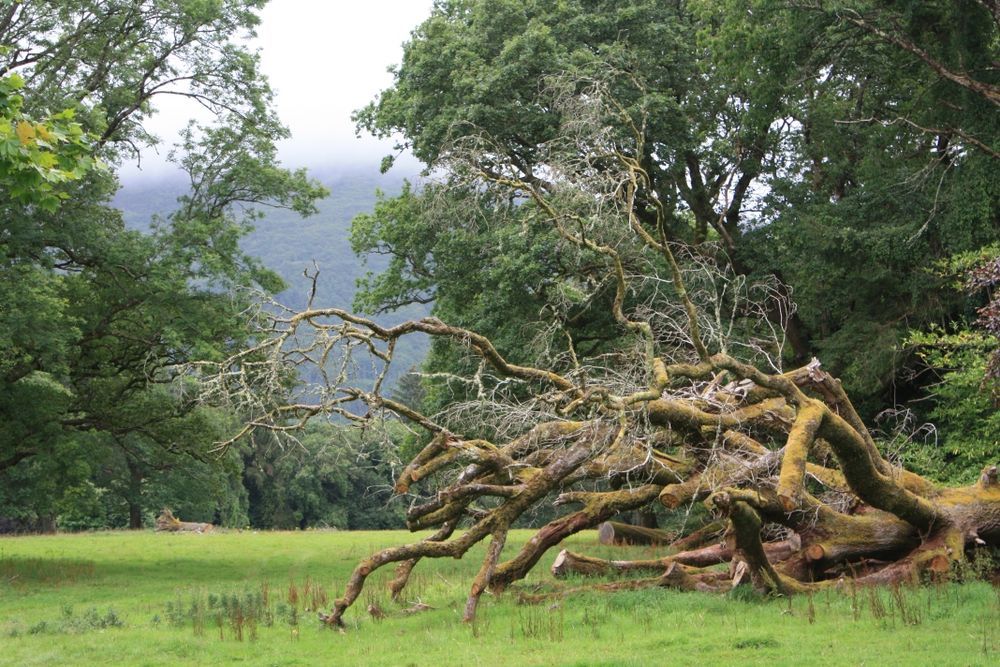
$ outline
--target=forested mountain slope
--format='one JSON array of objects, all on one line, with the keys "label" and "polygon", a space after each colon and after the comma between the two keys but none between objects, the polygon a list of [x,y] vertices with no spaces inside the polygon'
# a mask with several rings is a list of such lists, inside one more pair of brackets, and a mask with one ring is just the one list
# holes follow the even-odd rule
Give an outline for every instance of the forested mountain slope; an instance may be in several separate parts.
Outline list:
[{"label": "forested mountain slope", "polygon": [[[309,291],[309,283],[302,273],[306,270],[313,271],[313,262],[320,269],[316,305],[351,308],[356,288],[356,281],[368,272],[380,273],[387,264],[386,258],[378,255],[359,257],[352,252],[349,239],[350,223],[355,215],[373,210],[378,190],[392,197],[400,193],[405,179],[415,177],[400,168],[381,176],[375,166],[359,166],[319,168],[312,174],[330,190],[331,195],[319,203],[319,214],[304,218],[290,210],[267,208],[264,216],[241,244],[245,251],[261,260],[264,266],[277,272],[288,286],[277,298],[279,302],[296,309],[304,307]],[[140,176],[126,179],[114,202],[123,212],[127,224],[134,228],[147,228],[155,216],[164,216],[176,207],[176,200],[188,187],[182,174],[162,176]],[[400,347],[403,363],[394,363],[390,380],[394,383],[403,372],[419,364],[426,354],[427,342],[422,338],[406,341]],[[425,314],[430,307],[413,306],[376,318],[383,323],[392,323]],[[370,369],[358,369],[366,375]]]}]

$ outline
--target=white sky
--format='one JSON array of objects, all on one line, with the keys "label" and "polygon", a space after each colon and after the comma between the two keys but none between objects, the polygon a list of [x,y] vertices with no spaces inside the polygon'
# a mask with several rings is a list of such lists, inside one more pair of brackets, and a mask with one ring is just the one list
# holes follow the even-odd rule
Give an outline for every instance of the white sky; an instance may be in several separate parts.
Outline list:
[{"label": "white sky", "polygon": [[[392,79],[386,68],[401,61],[403,42],[409,39],[410,32],[430,14],[432,0],[271,0],[262,13],[256,44],[260,49],[263,69],[276,93],[276,108],[283,122],[291,129],[292,138],[280,144],[280,157],[286,167],[334,167],[360,163],[373,165],[390,152],[392,141],[380,142],[366,135],[358,139],[349,115],[372,100],[377,93],[391,85]],[[168,168],[164,158],[179,129],[199,110],[194,103],[171,97],[156,104],[159,113],[147,125],[165,141],[156,153],[145,151],[139,174],[133,166],[121,171],[126,180],[161,177]]]}]

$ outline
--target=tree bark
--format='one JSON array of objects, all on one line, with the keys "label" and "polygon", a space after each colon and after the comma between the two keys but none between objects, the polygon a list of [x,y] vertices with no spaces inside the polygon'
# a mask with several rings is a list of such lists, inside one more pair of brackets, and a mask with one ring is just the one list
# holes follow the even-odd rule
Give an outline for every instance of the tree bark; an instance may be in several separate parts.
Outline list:
[{"label": "tree bark", "polygon": [[129,489],[126,498],[129,511],[129,530],[139,530],[143,528],[141,499],[142,491],[143,473],[137,464],[125,453],[129,475]]},{"label": "tree bark", "polygon": [[616,522],[608,521],[601,524],[598,529],[599,540],[601,544],[610,545],[668,545],[677,537],[670,532],[654,528],[650,528]]}]

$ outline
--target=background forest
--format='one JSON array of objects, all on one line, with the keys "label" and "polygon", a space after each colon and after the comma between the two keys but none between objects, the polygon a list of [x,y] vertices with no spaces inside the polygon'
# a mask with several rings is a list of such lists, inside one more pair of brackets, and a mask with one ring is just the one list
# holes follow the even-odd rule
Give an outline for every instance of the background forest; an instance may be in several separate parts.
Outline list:
[{"label": "background forest", "polygon": [[[0,519],[9,529],[140,527],[165,504],[183,518],[233,526],[375,528],[402,525],[402,503],[387,504],[395,464],[421,444],[398,422],[379,435],[330,423],[310,425],[292,448],[264,431],[216,456],[210,447],[239,428],[246,415],[200,402],[192,379],[178,370],[193,361],[222,359],[254,338],[245,314],[259,291],[301,308],[309,286],[297,280],[314,259],[321,269],[317,302],[403,319],[423,312],[486,335],[514,363],[526,363],[569,334],[581,360],[614,353],[624,338],[608,307],[615,289],[586,253],[572,252],[528,210],[439,179],[413,188],[398,175],[352,174],[319,180],[278,165],[274,143],[286,134],[270,105],[272,93],[237,36],[254,28],[259,1],[177,2],[10,3],[0,20],[0,453]],[[942,482],[970,482],[1000,449],[995,386],[996,311],[991,302],[1000,245],[1000,4],[990,0],[949,2],[728,0],[724,2],[444,0],[412,35],[392,86],[355,116],[361,130],[392,137],[437,173],[447,175],[454,149],[464,138],[490,136],[478,168],[513,163],[528,175],[564,121],[554,80],[606,80],[617,101],[649,112],[645,154],[637,156],[669,221],[671,237],[749,282],[772,281],[797,308],[769,315],[785,327],[784,361],[801,364],[815,355],[843,384],[889,457]],[[152,142],[143,124],[163,94],[185,95],[213,111],[214,122],[191,125],[173,158],[187,177],[152,191],[118,191],[117,165]],[[421,378],[395,375],[396,391],[431,414],[474,395],[475,387],[454,380],[476,369],[455,345],[433,342]],[[397,374],[422,360],[419,345],[396,359]]]}]

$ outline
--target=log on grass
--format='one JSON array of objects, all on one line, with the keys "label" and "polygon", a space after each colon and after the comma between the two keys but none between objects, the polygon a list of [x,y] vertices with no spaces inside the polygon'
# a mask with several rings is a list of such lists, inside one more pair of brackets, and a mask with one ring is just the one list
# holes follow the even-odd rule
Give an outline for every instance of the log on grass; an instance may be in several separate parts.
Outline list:
[{"label": "log on grass", "polygon": [[601,524],[598,529],[599,540],[602,545],[669,545],[676,536],[668,531],[609,521]]},{"label": "log on grass", "polygon": [[[731,545],[723,543],[694,550],[686,551],[660,558],[641,560],[607,560],[579,554],[563,549],[557,556],[551,567],[552,575],[559,579],[571,574],[585,576],[604,576],[639,571],[652,571],[665,572],[674,564],[682,565],[689,568],[703,568],[730,562],[736,553]],[[769,560],[775,563],[782,562],[799,552],[801,544],[797,536],[790,539],[762,544],[764,552]]]},{"label": "log on grass", "polygon": [[169,532],[189,532],[202,533],[212,531],[215,527],[210,523],[186,522],[178,519],[173,515],[170,509],[165,508],[155,522],[155,530]]}]

